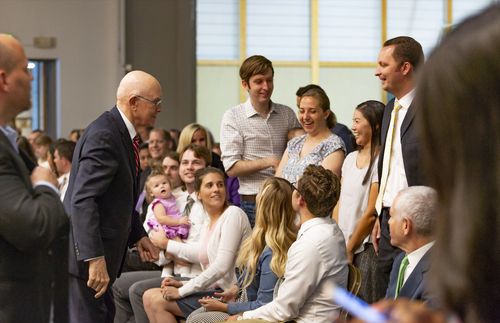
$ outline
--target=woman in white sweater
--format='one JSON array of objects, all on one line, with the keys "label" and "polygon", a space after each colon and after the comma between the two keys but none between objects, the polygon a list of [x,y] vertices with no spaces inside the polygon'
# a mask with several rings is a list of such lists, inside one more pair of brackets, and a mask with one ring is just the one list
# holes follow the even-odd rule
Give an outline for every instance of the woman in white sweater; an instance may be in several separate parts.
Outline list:
[{"label": "woman in white sweater", "polygon": [[198,301],[201,298],[231,287],[235,281],[235,262],[241,243],[250,233],[251,229],[246,215],[241,209],[227,204],[224,180],[224,174],[216,168],[209,167],[196,172],[195,189],[208,217],[208,223],[202,230],[201,238],[197,244],[185,244],[164,238],[162,242],[157,241],[169,254],[192,263],[197,261],[202,265],[203,271],[199,276],[184,283],[167,277],[163,282],[161,288],[150,289],[144,294],[143,299],[146,312],[151,323],[160,322],[165,323],[176,322],[176,317],[186,317],[193,311],[201,306]]}]

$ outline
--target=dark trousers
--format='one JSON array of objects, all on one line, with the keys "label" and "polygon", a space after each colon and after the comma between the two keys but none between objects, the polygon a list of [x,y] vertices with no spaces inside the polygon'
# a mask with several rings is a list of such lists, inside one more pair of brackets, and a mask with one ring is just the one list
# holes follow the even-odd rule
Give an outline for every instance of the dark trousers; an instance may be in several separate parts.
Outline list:
[{"label": "dark trousers", "polygon": [[69,274],[69,323],[113,323],[115,312],[115,308],[112,290],[112,282],[110,282],[106,291],[100,298],[96,299],[95,297],[95,291],[87,286],[87,281],[83,279]]},{"label": "dark trousers", "polygon": [[114,323],[140,323],[149,322],[143,305],[142,297],[145,291],[151,288],[159,288],[163,279],[161,276],[161,271],[136,271],[123,273],[115,282],[113,286],[113,291],[116,310],[116,314],[114,319]]},{"label": "dark trousers", "polygon": [[379,217],[381,232],[379,243],[379,251],[377,259],[376,276],[376,291],[377,299],[384,298],[388,287],[392,265],[395,258],[402,250],[391,245],[390,240],[390,235],[388,221],[390,216],[389,213],[390,208],[383,208]]},{"label": "dark trousers", "polygon": [[56,239],[52,245],[51,254],[51,260],[53,264],[49,265],[53,268],[52,273],[53,274],[51,287],[52,293],[52,323],[64,323],[68,322],[68,276],[69,278],[68,269],[68,250],[69,244],[67,235]]}]

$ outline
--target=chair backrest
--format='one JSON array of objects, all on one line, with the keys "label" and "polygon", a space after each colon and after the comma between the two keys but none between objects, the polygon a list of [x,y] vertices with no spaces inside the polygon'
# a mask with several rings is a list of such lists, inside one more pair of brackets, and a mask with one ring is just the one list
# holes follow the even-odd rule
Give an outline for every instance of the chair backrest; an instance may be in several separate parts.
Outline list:
[{"label": "chair backrest", "polygon": [[[361,279],[362,279],[360,270],[358,268],[351,264],[349,264],[348,267],[349,271],[348,276],[348,281],[347,288],[350,293],[356,296],[358,295],[361,285]],[[349,313],[343,309],[340,312],[339,318],[339,322],[345,322],[347,321],[349,317]]]}]

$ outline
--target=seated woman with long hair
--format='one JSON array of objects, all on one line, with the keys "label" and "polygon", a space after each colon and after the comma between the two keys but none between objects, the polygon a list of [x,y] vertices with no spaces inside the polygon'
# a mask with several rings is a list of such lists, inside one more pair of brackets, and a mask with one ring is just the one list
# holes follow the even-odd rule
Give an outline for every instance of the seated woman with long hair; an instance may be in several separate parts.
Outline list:
[{"label": "seated woman with long hair", "polygon": [[[273,300],[273,291],[278,279],[283,277],[289,248],[296,238],[295,213],[292,207],[291,197],[293,189],[289,182],[280,178],[267,178],[256,198],[257,207],[256,212],[256,224],[250,237],[243,243],[236,263],[239,270],[242,274],[239,280],[241,288],[236,285],[223,293],[215,293],[216,297],[221,297],[224,302],[207,296],[199,301],[203,307],[192,313],[188,318],[187,323],[206,323],[217,322],[225,320],[231,315],[257,308]],[[236,295],[239,291],[243,292],[239,299],[235,302]]]},{"label": "seated woman with long hair", "polygon": [[176,317],[187,317],[193,311],[200,307],[199,299],[230,288],[236,280],[234,267],[238,251],[242,242],[250,233],[250,225],[245,213],[237,207],[228,205],[225,196],[224,174],[218,169],[209,167],[195,172],[195,189],[206,213],[208,222],[202,230],[201,237],[198,243],[186,244],[164,238],[164,243],[154,242],[165,249],[167,253],[183,260],[193,263],[198,262],[202,265],[203,271],[196,277],[185,283],[167,277],[163,282],[161,288],[156,288],[146,291],[143,297],[145,309],[151,323],[160,322],[165,323],[176,322]]}]

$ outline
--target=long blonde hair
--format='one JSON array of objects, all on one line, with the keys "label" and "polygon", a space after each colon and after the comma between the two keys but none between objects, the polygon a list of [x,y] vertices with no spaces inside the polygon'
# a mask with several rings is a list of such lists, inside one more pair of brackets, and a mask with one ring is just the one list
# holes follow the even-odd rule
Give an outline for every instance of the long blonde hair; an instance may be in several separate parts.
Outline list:
[{"label": "long blonde hair", "polygon": [[283,277],[285,270],[285,266],[287,259],[287,252],[292,243],[296,240],[297,232],[294,222],[295,218],[295,213],[292,207],[292,185],[287,181],[281,178],[268,178],[264,183],[257,197],[256,220],[256,224],[250,237],[244,241],[240,250],[236,263],[237,266],[240,270],[245,272],[241,287],[242,289],[248,287],[252,282],[255,275],[259,258],[266,245],[272,250],[272,259],[270,265],[271,270],[279,277]]}]

